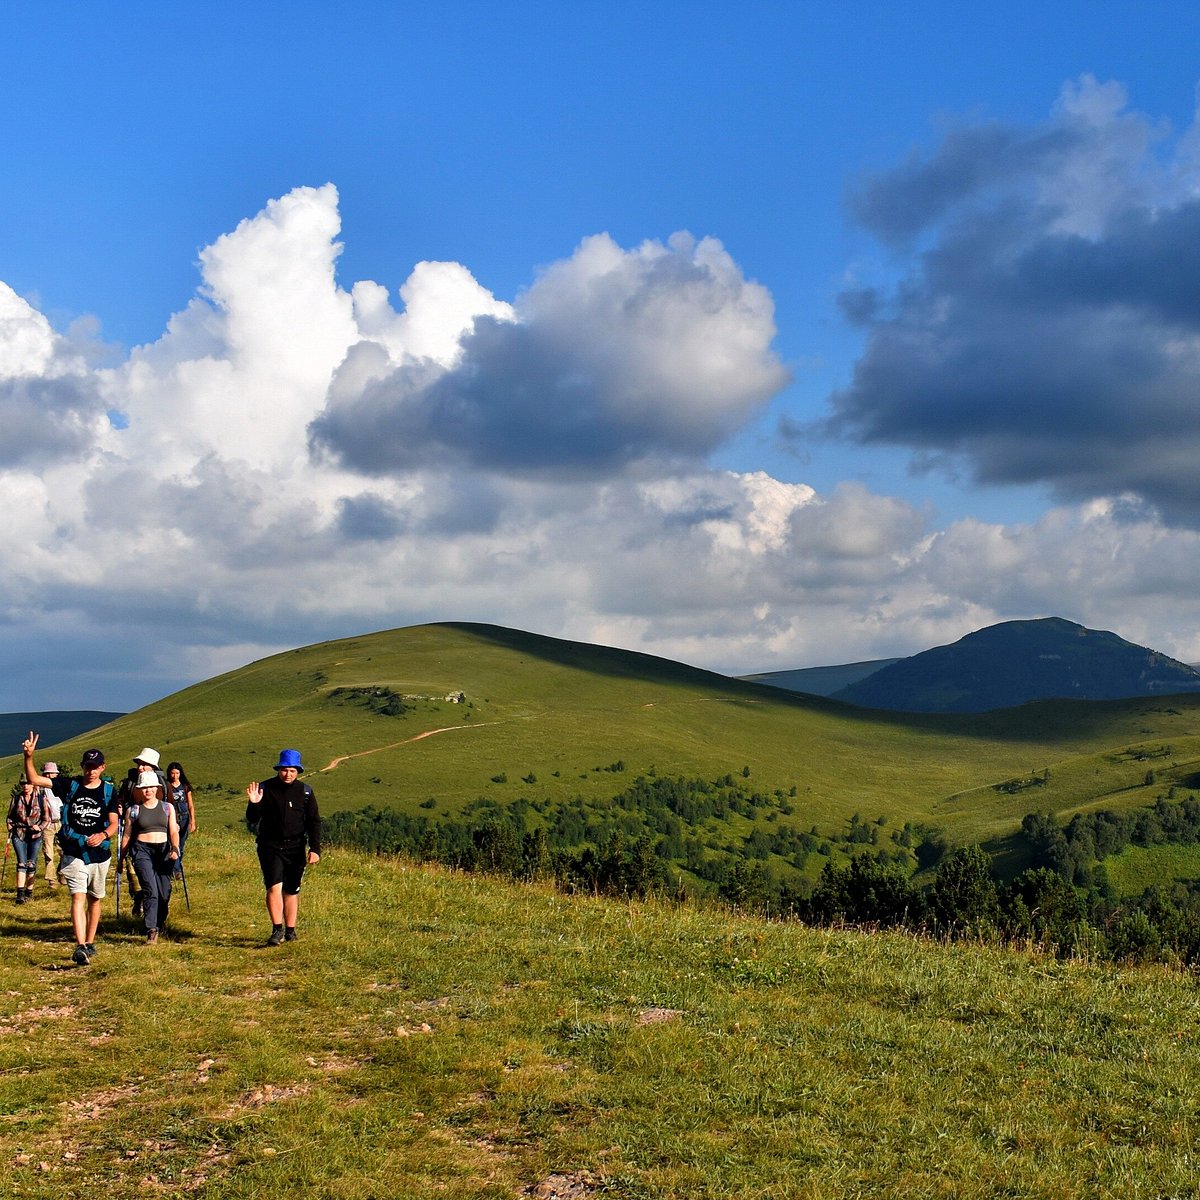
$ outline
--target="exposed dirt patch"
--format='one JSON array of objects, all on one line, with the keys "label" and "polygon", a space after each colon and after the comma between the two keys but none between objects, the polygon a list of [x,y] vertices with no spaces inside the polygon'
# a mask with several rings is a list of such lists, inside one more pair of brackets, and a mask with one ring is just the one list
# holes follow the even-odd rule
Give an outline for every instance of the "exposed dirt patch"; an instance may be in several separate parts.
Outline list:
[{"label": "exposed dirt patch", "polygon": [[527,1187],[519,1194],[541,1200],[583,1200],[598,1193],[601,1185],[586,1171],[575,1172],[552,1174],[540,1182]]},{"label": "exposed dirt patch", "polygon": [[651,1007],[641,1011],[636,1018],[636,1024],[640,1026],[663,1023],[680,1019],[683,1015],[683,1011],[658,1007]]},{"label": "exposed dirt patch", "polygon": [[66,1102],[67,1109],[76,1119],[101,1119],[112,1109],[136,1096],[139,1090],[137,1083],[131,1083],[120,1087],[97,1091],[83,1098]]}]

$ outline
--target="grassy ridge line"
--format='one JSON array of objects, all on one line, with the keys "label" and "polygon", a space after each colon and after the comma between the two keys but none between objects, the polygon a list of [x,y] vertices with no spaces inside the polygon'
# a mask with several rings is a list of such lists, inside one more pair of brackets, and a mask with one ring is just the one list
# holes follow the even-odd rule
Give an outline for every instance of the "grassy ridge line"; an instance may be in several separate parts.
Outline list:
[{"label": "grassy ridge line", "polygon": [[[1042,703],[984,716],[942,717],[872,712],[718,676],[663,659],[486,626],[432,625],[372,634],[288,651],[194,686],[78,739],[46,750],[75,761],[86,744],[100,743],[118,772],[145,743],[183,761],[196,783],[220,783],[217,794],[200,794],[204,820],[235,821],[245,783],[270,773],[267,757],[284,745],[300,745],[311,770],[343,758],[337,769],[319,774],[319,793],[326,812],[372,804],[414,812],[429,796],[437,797],[437,813],[453,815],[482,794],[504,803],[522,795],[551,802],[610,797],[623,781],[594,769],[621,759],[630,777],[646,770],[711,778],[749,766],[754,788],[798,790],[793,825],[838,828],[852,813],[942,824],[953,842],[983,841],[1008,834],[1031,807],[1071,812],[1136,780],[1138,768],[1109,760],[1114,752],[1133,743],[1170,742],[1192,757],[1200,752],[1200,698],[1098,703]],[[379,686],[421,699],[403,718],[384,717],[332,697],[335,689]],[[1051,780],[1045,789],[1002,796],[991,784],[1050,767]],[[454,724],[463,726],[462,738],[418,736]],[[461,689],[469,705],[452,705],[435,698]],[[1127,793],[1127,804],[1146,802],[1136,791]],[[532,771],[537,787],[517,783]],[[15,774],[15,758],[0,764]],[[502,773],[511,784],[492,783]]]},{"label": "grassy ridge line", "polygon": [[1200,1054],[1200,999],[1188,977],[1159,970],[1120,971],[990,949],[768,924],[715,911],[595,901],[355,855],[330,855],[306,881],[301,942],[271,951],[259,947],[264,922],[252,846],[243,835],[203,835],[190,862],[194,914],[177,917],[182,940],[147,948],[133,929],[108,921],[92,968],[69,969],[64,898],[0,908],[0,985],[8,1002],[0,1026],[0,1187],[6,1195],[259,1197],[279,1191],[346,1198],[509,1197],[556,1174],[603,1183],[612,1197],[912,1196],[1143,1197],[1192,1194],[1197,1123],[1193,1084]]}]

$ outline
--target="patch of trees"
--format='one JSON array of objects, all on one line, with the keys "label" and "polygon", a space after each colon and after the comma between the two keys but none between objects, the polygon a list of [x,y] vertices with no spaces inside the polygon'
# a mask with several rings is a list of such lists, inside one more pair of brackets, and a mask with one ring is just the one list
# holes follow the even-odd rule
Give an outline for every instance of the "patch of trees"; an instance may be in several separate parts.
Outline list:
[{"label": "patch of trees", "polygon": [[428,817],[369,806],[356,812],[336,812],[323,820],[324,831],[331,844],[353,846],[376,854],[401,854],[469,871],[480,871],[521,880],[553,878],[566,890],[627,897],[641,897],[666,889],[669,877],[651,836],[629,837],[619,830],[611,830],[601,844],[574,851],[552,847],[544,828],[527,829],[519,807],[502,815],[491,815],[476,823],[464,821],[431,821]]},{"label": "patch of trees", "polygon": [[328,693],[328,701],[339,705],[352,704],[363,707],[378,715],[390,717],[399,717],[404,715],[410,708],[401,695],[390,688],[382,686],[358,687],[337,687]]},{"label": "patch of trees", "polygon": [[[427,817],[437,802],[425,800],[418,816],[375,807],[333,814],[325,820],[328,840],[377,853],[398,853],[471,870],[488,870],[519,879],[553,875],[564,887],[625,895],[643,894],[647,889],[698,890],[741,906],[786,913],[808,894],[812,882],[800,876],[812,854],[834,863],[865,852],[877,863],[901,867],[932,866],[946,849],[936,831],[911,823],[890,831],[883,816],[870,821],[856,812],[840,831],[824,832],[779,819],[793,814],[795,789],[753,790],[744,769],[711,780],[651,774],[639,776],[614,796],[551,802],[522,795],[507,803],[485,795],[469,803],[459,816]],[[492,779],[507,783],[507,774]]]},{"label": "patch of trees", "polygon": [[1200,840],[1200,802],[1193,795],[1176,802],[1161,795],[1151,807],[1119,812],[1108,810],[1077,814],[1064,826],[1050,813],[1030,813],[1023,818],[1021,830],[1036,865],[1048,868],[1069,881],[1086,885],[1096,863],[1120,853],[1132,845],[1145,847],[1163,843],[1193,844]]},{"label": "patch of trees", "polygon": [[815,924],[841,923],[867,928],[902,928],[937,936],[1039,946],[1062,957],[1080,955],[1119,962],[1176,962],[1192,967],[1200,963],[1200,880],[1149,887],[1136,899],[1118,899],[1100,867],[1085,886],[1077,886],[1049,867],[1032,867],[1007,884],[996,880],[990,855],[978,845],[953,850],[937,867],[928,885],[920,886],[900,869],[861,858],[844,867],[828,864],[808,900],[797,906],[795,916]]},{"label": "patch of trees", "polygon": [[[1028,814],[1022,827],[1036,864],[1008,883],[997,880],[990,855],[978,845],[948,851],[938,831],[911,825],[886,834],[884,818],[868,821],[856,813],[838,835],[756,824],[747,836],[719,835],[730,814],[753,817],[778,809],[782,794],[751,793],[727,775],[717,780],[641,777],[606,802],[576,800],[556,806],[522,797],[505,806],[481,796],[457,820],[372,808],[332,814],[324,821],[329,842],[378,853],[403,855],[515,879],[552,879],[565,890],[624,897],[666,892],[684,896],[681,869],[702,882],[709,894],[739,908],[816,923],[904,929],[933,936],[1038,945],[1063,956],[1078,954],[1121,961],[1169,961],[1200,965],[1200,881],[1147,888],[1136,900],[1116,897],[1099,860],[1132,844],[1200,841],[1200,802],[1191,796],[1177,803],[1163,796],[1152,807],[1131,812],[1079,814],[1063,827],[1049,814]],[[815,884],[779,865],[792,855],[825,852],[828,858]]]}]

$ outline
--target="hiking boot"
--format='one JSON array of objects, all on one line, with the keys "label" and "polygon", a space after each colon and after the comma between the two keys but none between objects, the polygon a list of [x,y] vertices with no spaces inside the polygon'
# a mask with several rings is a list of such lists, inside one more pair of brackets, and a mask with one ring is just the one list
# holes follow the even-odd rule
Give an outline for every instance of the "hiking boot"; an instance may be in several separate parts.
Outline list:
[{"label": "hiking boot", "polygon": [[284,940],[285,934],[282,927],[274,927],[266,942],[266,946],[279,946]]},{"label": "hiking boot", "polygon": [[18,904],[25,904],[27,899],[24,888],[18,888],[16,891],[15,902]]},{"label": "hiking boot", "polygon": [[89,964],[90,958],[84,945],[81,944],[76,946],[75,950],[72,955],[72,961],[77,965],[84,966]]},{"label": "hiking boot", "polygon": [[136,893],[133,898],[132,903],[131,916],[136,917],[143,915],[144,909],[144,898],[141,893]]},{"label": "hiking boot", "polygon": [[159,930],[155,929],[152,929],[147,932],[146,940],[147,944],[153,944],[157,942],[159,937]]},{"label": "hiking boot", "polygon": [[88,942],[84,947],[86,953],[89,960],[95,957],[96,952],[94,944]]},{"label": "hiking boot", "polygon": [[297,940],[297,932],[294,926],[286,929],[284,937],[284,942],[293,942]]}]

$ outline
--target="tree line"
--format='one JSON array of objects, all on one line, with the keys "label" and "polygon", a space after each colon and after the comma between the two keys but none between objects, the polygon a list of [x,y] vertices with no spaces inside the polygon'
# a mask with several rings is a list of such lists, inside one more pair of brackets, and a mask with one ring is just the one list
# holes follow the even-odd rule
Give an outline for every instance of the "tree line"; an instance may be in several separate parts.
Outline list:
[{"label": "tree line", "polygon": [[[792,808],[792,794],[759,793],[731,774],[716,780],[642,777],[606,802],[576,800],[555,807],[521,798],[506,807],[485,796],[470,804],[461,820],[372,808],[332,814],[325,822],[329,842],[386,854],[400,854],[513,879],[552,879],[565,890],[621,897],[669,894],[685,900],[695,892],[684,875],[701,881],[703,893],[745,910],[814,924],[907,929],[934,936],[1038,945],[1063,956],[1080,955],[1124,961],[1200,962],[1200,881],[1152,886],[1136,899],[1117,896],[1100,860],[1133,845],[1200,842],[1200,803],[1192,795],[1176,803],[1164,796],[1146,810],[1078,814],[1063,826],[1049,813],[1030,813],[1020,829],[1033,865],[1008,882],[998,878],[991,854],[977,844],[948,851],[939,830],[910,825],[888,832],[883,817],[870,822],[857,813],[833,836],[782,824],[738,839],[719,834],[720,823],[735,814],[751,818]],[[773,855],[800,869],[811,853],[827,857],[817,878],[776,868]]]}]

